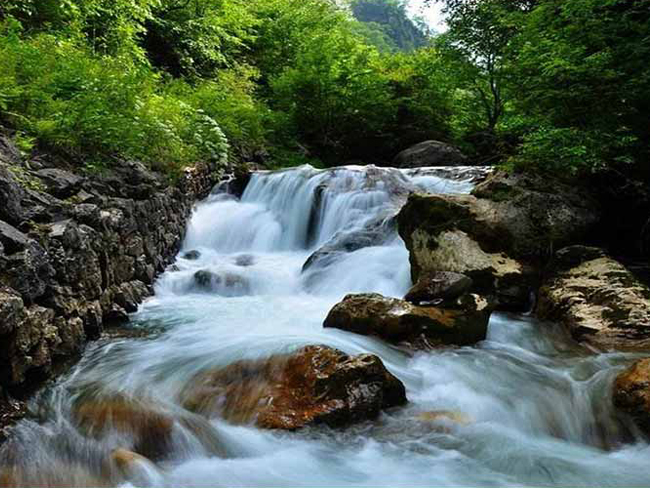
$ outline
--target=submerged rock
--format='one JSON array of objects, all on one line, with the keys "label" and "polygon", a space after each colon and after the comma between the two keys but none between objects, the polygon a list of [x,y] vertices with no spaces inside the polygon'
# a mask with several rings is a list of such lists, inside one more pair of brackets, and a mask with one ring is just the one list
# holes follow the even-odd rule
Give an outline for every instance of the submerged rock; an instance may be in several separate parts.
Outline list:
[{"label": "submerged rock", "polygon": [[650,289],[637,280],[635,276],[620,263],[606,256],[598,249],[576,246],[559,251],[556,258],[552,263],[553,272],[540,289],[537,313],[542,318],[559,322],[566,326],[574,338],[599,349],[610,350],[644,350],[650,348]]},{"label": "submerged rock", "polygon": [[450,272],[433,272],[423,274],[418,281],[409,291],[405,296],[405,300],[417,305],[427,302],[429,303],[439,301],[452,300],[469,292],[473,285],[473,281],[466,276],[458,273]]},{"label": "submerged rock", "polygon": [[249,267],[254,265],[255,263],[255,258],[253,255],[247,254],[242,254],[244,255],[237,256],[235,260],[235,264],[238,266],[243,267]]},{"label": "submerged rock", "polygon": [[197,260],[201,257],[201,253],[197,250],[192,250],[183,254],[183,259],[189,260],[194,261],[192,260]]},{"label": "submerged rock", "polygon": [[395,227],[395,221],[393,216],[385,216],[373,220],[367,224],[364,228],[350,232],[339,232],[331,239],[312,254],[309,257],[303,266],[302,271],[304,273],[314,268],[324,268],[330,265],[335,261],[348,254],[367,247],[382,245],[391,234]]},{"label": "submerged rock", "polygon": [[378,356],[367,354],[351,357],[338,350],[325,346],[308,346],[292,354],[274,356],[266,360],[250,361],[240,361],[223,368],[199,374],[181,394],[182,403],[189,410],[209,416],[222,416],[231,422],[240,423],[256,422],[259,427],[269,429],[296,430],[310,425],[325,424],[333,428],[377,417],[382,409],[407,403],[404,385],[385,368]]},{"label": "submerged rock", "polygon": [[225,296],[244,296],[250,294],[250,282],[242,276],[232,273],[217,273],[207,270],[199,270],[194,275],[194,282],[201,290],[213,292]]},{"label": "submerged rock", "polygon": [[455,308],[420,307],[403,300],[388,298],[378,294],[360,294],[347,296],[330,311],[324,323],[324,327],[335,328],[363,335],[376,336],[394,344],[406,343],[416,348],[426,348],[449,345],[472,345],[486,338],[488,324],[492,308],[487,300],[477,295],[465,295],[455,301]]},{"label": "submerged rock", "polygon": [[133,446],[129,448],[136,453],[150,459],[156,459],[164,456],[170,450],[174,421],[172,417],[158,411],[152,406],[137,401],[120,398],[84,402],[74,410],[74,417],[80,428],[86,435],[96,438],[102,438],[114,432],[133,439]]},{"label": "submerged rock", "polygon": [[635,363],[616,378],[614,386],[613,397],[614,405],[618,408],[631,416],[642,430],[650,435],[650,359],[643,359]]},{"label": "submerged rock", "polygon": [[423,141],[399,153],[395,158],[393,162],[394,166],[400,168],[412,168],[436,166],[457,166],[467,164],[467,157],[457,148],[449,144],[438,141]]}]

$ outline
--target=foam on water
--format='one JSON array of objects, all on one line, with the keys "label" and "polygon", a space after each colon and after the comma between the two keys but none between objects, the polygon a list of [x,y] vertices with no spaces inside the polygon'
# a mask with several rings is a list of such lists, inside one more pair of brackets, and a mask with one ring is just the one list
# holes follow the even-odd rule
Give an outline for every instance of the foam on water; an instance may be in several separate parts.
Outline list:
[{"label": "foam on water", "polygon": [[[133,318],[132,328],[150,332],[146,337],[106,340],[93,344],[71,373],[36,398],[32,405],[37,421],[23,421],[16,430],[17,439],[2,452],[32,474],[29,482],[43,486],[56,484],[51,469],[64,474],[70,465],[97,468],[124,439],[117,437],[94,440],[77,431],[70,414],[74,402],[90,392],[148,398],[163,411],[199,428],[176,427],[170,456],[155,466],[144,463],[128,476],[123,486],[515,486],[527,485],[580,486],[650,486],[650,473],[646,468],[650,449],[631,424],[614,411],[609,394],[614,375],[635,357],[624,354],[591,355],[572,344],[557,327],[528,318],[494,314],[487,340],[476,347],[408,355],[378,340],[322,327],[323,319],[332,306],[349,292],[374,292],[401,297],[410,286],[408,253],[390,222],[411,191],[470,192],[472,185],[468,179],[449,179],[449,174],[463,175],[463,168],[447,173],[352,167],[321,171],[306,166],[292,170],[255,174],[241,199],[216,193],[196,207],[176,268],[165,273],[156,284],[156,293]],[[175,399],[188,380],[202,370],[246,358],[260,358],[309,344],[326,344],[350,353],[374,352],[406,384],[410,405],[384,414],[377,420],[341,430],[313,429],[293,434],[262,431],[252,426],[234,426],[218,420],[210,422],[187,413]],[[303,272],[303,266],[313,252],[364,232],[370,227],[383,229],[379,238],[314,263],[314,272]],[[417,416],[432,411],[456,412],[467,421],[421,422]],[[197,260],[182,257],[192,249],[201,252]]]}]

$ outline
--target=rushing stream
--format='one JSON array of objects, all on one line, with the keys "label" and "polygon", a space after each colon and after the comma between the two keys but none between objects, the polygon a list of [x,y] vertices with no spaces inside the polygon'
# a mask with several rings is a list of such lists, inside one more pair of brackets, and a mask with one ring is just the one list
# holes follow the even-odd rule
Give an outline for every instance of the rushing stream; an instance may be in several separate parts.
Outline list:
[{"label": "rushing stream", "polygon": [[[32,401],[33,419],[19,424],[14,439],[3,446],[3,465],[14,466],[28,486],[106,485],[189,487],[228,486],[452,486],[591,485],[650,486],[650,448],[625,418],[618,417],[609,400],[612,379],[634,356],[623,354],[591,354],[570,342],[558,328],[527,317],[494,314],[487,339],[476,347],[408,355],[375,339],[321,327],[328,310],[347,293],[372,291],[401,298],[410,286],[408,254],[391,221],[410,191],[466,193],[473,187],[467,179],[445,179],[430,172],[352,167],[321,171],[305,167],[289,171],[255,174],[241,199],[217,191],[197,207],[176,265],[158,280],[155,295],[133,317],[132,336],[102,340],[90,346],[78,366]],[[406,384],[409,405],[383,413],[378,420],[339,430],[316,428],[296,433],[282,433],[203,419],[184,410],[177,400],[179,392],[197,372],[245,358],[256,358],[293,350],[306,344],[326,344],[350,353],[370,352],[379,355],[390,370]],[[76,425],[71,412],[88,398],[140,398],[175,419],[173,441],[165,457],[154,465],[141,460],[122,478],[107,471],[106,460],[115,448],[132,448],[132,441],[122,433],[91,437]],[[450,411],[463,421],[423,421],[422,412]],[[320,248],[329,251],[308,259]]]}]

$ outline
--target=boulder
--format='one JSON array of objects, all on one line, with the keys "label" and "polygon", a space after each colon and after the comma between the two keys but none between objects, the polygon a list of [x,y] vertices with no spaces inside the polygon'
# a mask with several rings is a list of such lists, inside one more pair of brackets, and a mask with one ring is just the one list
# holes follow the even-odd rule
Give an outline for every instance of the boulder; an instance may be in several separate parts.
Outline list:
[{"label": "boulder", "polygon": [[0,220],[0,243],[3,247],[5,253],[10,254],[24,250],[27,246],[29,242],[29,238],[17,229],[5,222]]},{"label": "boulder", "polygon": [[540,289],[537,313],[541,318],[560,322],[566,326],[575,339],[601,350],[644,350],[650,348],[650,288],[638,281],[636,277],[620,263],[606,256],[600,250],[581,247],[573,247],[557,252],[557,258],[551,264],[551,274]]},{"label": "boulder", "polygon": [[473,285],[472,279],[460,273],[448,272],[430,272],[422,275],[405,296],[405,300],[416,305],[424,303],[441,302],[455,299],[469,292]]},{"label": "boulder", "polygon": [[166,455],[171,447],[174,419],[166,414],[158,411],[149,404],[119,397],[118,398],[98,399],[87,401],[77,405],[74,411],[74,418],[83,434],[99,439],[114,432],[132,439],[134,445],[130,448],[133,452],[150,459],[157,459]]},{"label": "boulder", "polygon": [[618,375],[615,381],[613,389],[613,401],[615,406],[632,417],[640,428],[646,433],[650,435],[650,359],[644,359],[634,363],[633,365]]},{"label": "boulder", "polygon": [[65,170],[54,168],[47,168],[35,172],[35,175],[42,180],[45,185],[48,192],[58,198],[67,198],[72,196],[80,190],[85,178],[83,178]]},{"label": "boulder", "polygon": [[3,205],[0,205],[0,219],[1,219],[17,226],[22,221],[25,216],[25,210],[21,203],[25,195],[25,191],[15,179],[11,171],[4,164],[0,163],[0,201]]},{"label": "boulder", "polygon": [[530,293],[538,286],[538,275],[534,268],[547,260],[552,249],[579,241],[586,237],[599,218],[598,206],[580,190],[560,184],[555,185],[524,176],[514,176],[498,172],[476,187],[473,195],[412,195],[398,215],[398,229],[409,250],[413,279],[416,283],[423,272],[448,271],[465,274],[474,281],[474,292],[486,294],[496,294],[500,308],[522,310],[528,309]]},{"label": "boulder", "polygon": [[184,406],[192,411],[210,416],[220,415],[232,422],[242,423],[255,422],[259,427],[269,429],[295,430],[312,425],[324,424],[334,428],[374,418],[384,409],[406,404],[405,386],[385,368],[378,356],[367,354],[351,357],[338,350],[325,346],[307,346],[292,354],[274,356],[266,360],[250,361],[240,361],[223,368],[199,374],[181,394],[181,400]]},{"label": "boulder", "polygon": [[394,344],[401,344],[405,343],[414,348],[429,348],[450,345],[472,345],[486,338],[488,324],[492,309],[489,301],[477,295],[466,295],[456,300],[454,308],[420,307],[403,300],[388,298],[378,294],[360,294],[347,296],[330,311],[324,323],[325,328],[336,328],[363,335],[376,336]]},{"label": "boulder", "polygon": [[449,144],[438,141],[423,141],[399,153],[395,158],[393,162],[394,166],[400,168],[411,168],[437,166],[457,166],[466,165],[468,161],[467,157],[461,153],[459,149]]}]

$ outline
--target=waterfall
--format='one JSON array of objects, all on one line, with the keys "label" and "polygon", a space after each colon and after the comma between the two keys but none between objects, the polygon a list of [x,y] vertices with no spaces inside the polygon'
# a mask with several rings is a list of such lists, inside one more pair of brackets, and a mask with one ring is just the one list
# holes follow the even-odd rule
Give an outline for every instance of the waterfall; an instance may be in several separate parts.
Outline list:
[{"label": "waterfall", "polygon": [[[240,199],[218,189],[196,207],[182,249],[174,265],[156,282],[155,295],[134,315],[125,337],[102,339],[89,347],[77,367],[31,401],[32,417],[20,423],[0,453],[0,480],[20,472],[23,484],[33,486],[81,485],[160,486],[485,486],[649,485],[648,445],[614,410],[608,396],[614,376],[634,357],[625,353],[587,354],[552,324],[542,324],[529,317],[494,314],[486,340],[475,347],[409,354],[374,338],[321,327],[328,310],[348,292],[375,292],[400,298],[411,285],[407,250],[396,232],[395,216],[411,192],[468,193],[472,188],[473,169],[455,168],[405,170],[353,166],[321,170],[306,166],[289,170],[255,173]],[[196,373],[244,359],[263,358],[310,344],[325,344],[352,354],[373,352],[405,383],[410,405],[382,415],[378,420],[340,430],[316,429],[289,434],[261,430],[252,425],[232,425],[220,419],[208,420],[188,412],[177,398]],[[134,444],[133,431],[98,436],[77,426],[72,412],[86,406],[128,401],[154,408],[160,417],[175,420],[163,456],[153,462],[136,460],[137,468],[118,476],[106,472],[106,461],[118,449]],[[430,425],[417,420],[430,412],[446,411],[464,421]]]}]

